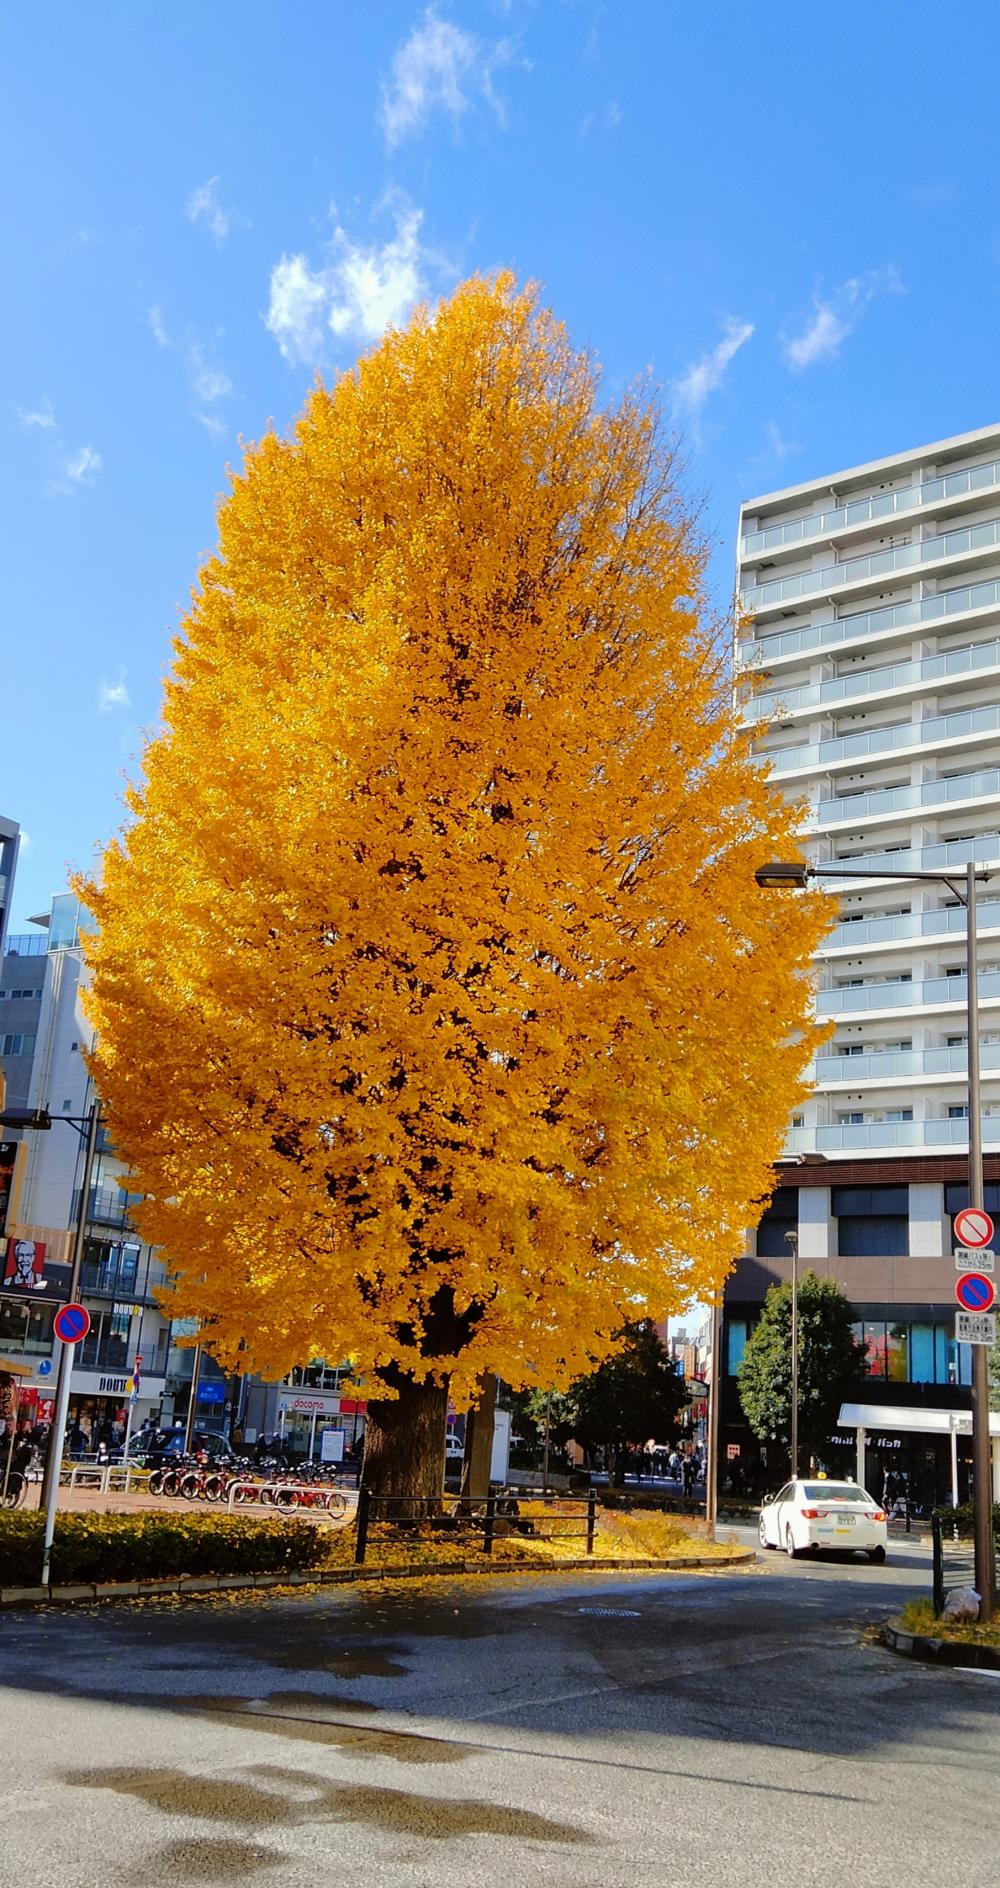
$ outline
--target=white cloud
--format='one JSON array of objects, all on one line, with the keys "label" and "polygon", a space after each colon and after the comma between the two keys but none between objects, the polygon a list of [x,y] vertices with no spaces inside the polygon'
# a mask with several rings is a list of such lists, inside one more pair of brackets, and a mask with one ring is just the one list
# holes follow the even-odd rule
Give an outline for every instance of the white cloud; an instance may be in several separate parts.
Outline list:
[{"label": "white cloud", "polygon": [[777,424],[772,420],[767,420],[765,429],[771,458],[781,464],[788,458],[799,452],[800,448],[796,442],[786,439],[782,434]]},{"label": "white cloud", "polygon": [[393,148],[409,135],[420,132],[434,109],[441,108],[456,122],[470,107],[470,93],[483,96],[502,124],[505,109],[493,87],[493,73],[510,59],[512,48],[504,39],[489,46],[429,9],[394,57],[390,81],[383,84],[378,117],[389,147]]},{"label": "white cloud", "polygon": [[19,837],[19,848],[21,853],[28,854],[33,848],[33,841],[30,835],[22,828]]},{"label": "white cloud", "polygon": [[51,403],[47,400],[34,410],[16,409],[23,429],[39,434],[43,459],[50,471],[44,488],[49,495],[69,495],[92,483],[104,465],[101,455],[88,443],[72,449],[64,439]]},{"label": "white cloud", "polygon": [[50,403],[45,401],[40,409],[32,411],[17,409],[19,419],[26,429],[37,428],[44,430],[50,430],[55,428],[56,422]]},{"label": "white cloud", "polygon": [[194,405],[194,417],[213,437],[219,437],[227,431],[226,422],[213,410],[217,404],[230,398],[235,390],[228,372],[207,359],[203,343],[189,335],[183,342],[175,342],[166,326],[161,307],[153,304],[147,311],[151,332],[160,349],[179,352],[183,361]]},{"label": "white cloud", "polygon": [[157,345],[162,349],[171,349],[174,345],[164,323],[161,307],[154,305],[147,310],[150,327]]},{"label": "white cloud", "polygon": [[726,321],[723,337],[716,346],[693,363],[673,386],[675,404],[696,430],[702,408],[709,395],[721,386],[732,359],[754,333],[754,324],[730,316]]},{"label": "white cloud", "polygon": [[588,114],[581,120],[579,129],[581,137],[588,137],[594,130],[609,130],[617,128],[622,121],[622,109],[617,99],[610,99],[599,110]]},{"label": "white cloud", "polygon": [[104,464],[101,455],[88,445],[84,445],[66,456],[63,462],[63,474],[76,485],[91,483]]},{"label": "white cloud", "polygon": [[836,358],[844,342],[857,327],[873,299],[881,293],[903,293],[903,286],[894,267],[889,267],[849,279],[825,295],[814,295],[812,314],[801,333],[783,344],[783,354],[787,366],[794,372],[800,372],[820,362]]},{"label": "white cloud", "polygon": [[125,683],[125,672],[121,670],[117,684],[109,684],[103,677],[99,685],[97,698],[98,712],[103,716],[118,708],[126,708],[130,706],[130,696]]},{"label": "white cloud", "polygon": [[423,272],[426,254],[418,240],[423,214],[408,204],[397,203],[395,233],[384,245],[354,243],[339,224],[334,231],[327,260],[314,268],[305,255],[283,256],[272,270],[266,324],[288,362],[312,364],[321,356],[326,331],[341,339],[374,340],[388,327],[400,325],[426,288]]},{"label": "white cloud", "polygon": [[222,243],[228,235],[232,220],[232,214],[221,207],[215,189],[220,177],[216,175],[192,191],[185,206],[185,213],[194,224],[203,223],[218,243]]}]

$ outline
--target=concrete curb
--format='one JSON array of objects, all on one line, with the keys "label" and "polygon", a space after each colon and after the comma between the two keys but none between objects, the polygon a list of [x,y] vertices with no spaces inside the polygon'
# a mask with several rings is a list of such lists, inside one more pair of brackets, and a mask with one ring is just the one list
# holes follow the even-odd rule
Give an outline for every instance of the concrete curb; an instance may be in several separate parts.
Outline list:
[{"label": "concrete curb", "polygon": [[893,1622],[889,1622],[882,1628],[882,1643],[889,1649],[904,1657],[947,1666],[971,1667],[990,1670],[1000,1670],[1000,1648],[996,1648],[916,1634]]},{"label": "concrete curb", "polygon": [[0,1609],[82,1604],[151,1597],[180,1597],[275,1588],[345,1585],[375,1579],[447,1578],[458,1575],[509,1576],[526,1574],[547,1575],[586,1571],[596,1574],[637,1571],[665,1573],[728,1568],[750,1565],[756,1557],[753,1549],[740,1548],[721,1555],[692,1555],[666,1560],[632,1558],[609,1561],[587,1558],[544,1565],[528,1562],[495,1562],[484,1557],[440,1563],[410,1563],[392,1567],[366,1565],[313,1571],[221,1576],[182,1576],[174,1580],[3,1589],[0,1593]]}]

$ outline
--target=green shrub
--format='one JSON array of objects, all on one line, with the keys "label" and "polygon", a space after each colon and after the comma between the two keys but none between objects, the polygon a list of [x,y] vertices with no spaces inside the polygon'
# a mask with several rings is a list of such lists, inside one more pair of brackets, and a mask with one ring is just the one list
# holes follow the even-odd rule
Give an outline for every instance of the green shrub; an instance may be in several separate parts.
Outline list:
[{"label": "green shrub", "polygon": [[[304,1571],[317,1566],[326,1557],[330,1543],[327,1533],[304,1520],[159,1513],[102,1514],[85,1512],[57,1515],[50,1572],[53,1584],[97,1583],[201,1575]],[[40,1580],[44,1524],[41,1513],[0,1513],[0,1587],[36,1585]]]},{"label": "green shrub", "polygon": [[[953,1509],[950,1505],[939,1507],[934,1511],[943,1524],[948,1525],[953,1524],[957,1526],[960,1534],[973,1534],[973,1506],[971,1502],[966,1502]],[[995,1504],[993,1510],[993,1525],[995,1534],[1000,1540],[1000,1504]]]}]

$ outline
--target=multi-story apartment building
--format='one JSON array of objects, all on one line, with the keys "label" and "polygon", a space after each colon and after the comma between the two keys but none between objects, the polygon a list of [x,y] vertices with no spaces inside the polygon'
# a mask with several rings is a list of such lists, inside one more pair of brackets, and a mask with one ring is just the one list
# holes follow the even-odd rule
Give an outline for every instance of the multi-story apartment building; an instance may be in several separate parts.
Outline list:
[{"label": "multi-story apartment building", "polygon": [[[732,1371],[766,1286],[788,1271],[787,1230],[798,1230],[801,1263],[843,1281],[867,1343],[873,1405],[958,1411],[968,1407],[969,1356],[955,1341],[950,1214],[967,1199],[966,996],[963,907],[949,885],[878,876],[878,868],[963,871],[967,861],[997,866],[997,885],[984,887],[979,919],[984,1138],[989,1198],[1000,1204],[1000,426],[965,434],[748,501],[739,519],[738,590],[745,618],[737,633],[736,672],[752,691],[745,710],[759,731],[758,747],[785,791],[803,805],[803,841],[809,860],[871,870],[871,882],[826,879],[840,910],[817,962],[817,1011],[834,1029],[816,1057],[814,1091],[792,1119],[778,1193],[727,1291],[728,1436],[740,1432]],[[942,1489],[949,1442],[888,1425],[878,1447]]]},{"label": "multi-story apartment building", "polygon": [[[93,1037],[80,1001],[85,973],[80,935],[81,911],[77,897],[65,893],[35,920],[33,933],[11,936],[0,969],[0,1043],[7,1082],[7,1107],[49,1111],[52,1129],[12,1131],[18,1143],[6,1226],[5,1273],[12,1239],[34,1244],[42,1259],[44,1288],[24,1289],[4,1278],[0,1283],[0,1342],[4,1355],[32,1368],[22,1387],[22,1408],[46,1421],[52,1396],[52,1317],[65,1290],[72,1233],[79,1212],[85,1138],[74,1122],[84,1117],[94,1097],[83,1053]],[[166,1387],[169,1327],[154,1294],[167,1280],[161,1257],[140,1241],[129,1222],[129,1195],[117,1184],[121,1167],[102,1128],[86,1208],[86,1233],[80,1295],[91,1314],[91,1330],[75,1351],[68,1427],[87,1443],[117,1439],[125,1421],[128,1381],[137,1355],[143,1357],[141,1388],[133,1421],[160,1410]]]}]

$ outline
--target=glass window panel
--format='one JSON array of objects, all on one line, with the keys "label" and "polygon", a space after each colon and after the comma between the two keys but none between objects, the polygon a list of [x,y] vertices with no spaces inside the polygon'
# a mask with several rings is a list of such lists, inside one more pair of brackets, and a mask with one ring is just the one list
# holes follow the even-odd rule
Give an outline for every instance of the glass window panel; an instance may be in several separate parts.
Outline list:
[{"label": "glass window panel", "polygon": [[917,1383],[931,1383],[935,1382],[934,1336],[933,1327],[928,1324],[915,1324],[910,1327],[910,1381]]},{"label": "glass window panel", "polygon": [[867,1356],[866,1374],[871,1378],[884,1379],[887,1375],[887,1342],[886,1327],[883,1322],[864,1322],[863,1335]]},{"label": "glass window panel", "polygon": [[727,1375],[736,1376],[746,1348],[748,1333],[748,1323],[744,1320],[729,1320],[726,1327],[727,1335]]},{"label": "glass window panel", "polygon": [[908,1334],[906,1325],[896,1324],[888,1327],[887,1340],[887,1377],[892,1381],[901,1383],[908,1381]]}]

